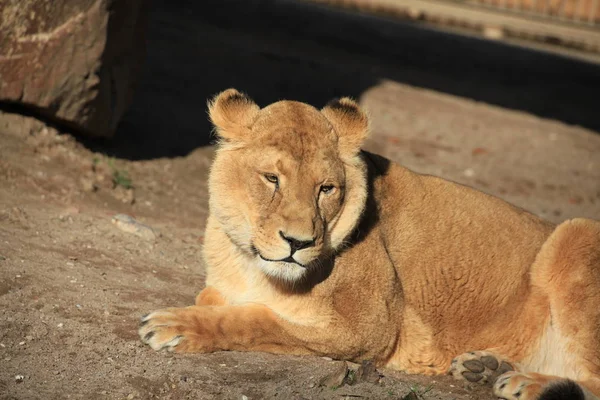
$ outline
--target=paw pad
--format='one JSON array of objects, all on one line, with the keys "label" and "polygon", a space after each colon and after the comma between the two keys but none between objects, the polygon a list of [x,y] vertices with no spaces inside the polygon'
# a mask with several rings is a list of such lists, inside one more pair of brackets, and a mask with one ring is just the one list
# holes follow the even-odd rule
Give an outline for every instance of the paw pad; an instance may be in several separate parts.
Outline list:
[{"label": "paw pad", "polygon": [[513,371],[514,367],[509,363],[499,359],[490,353],[482,351],[464,353],[457,357],[452,361],[451,366],[448,372],[456,378],[465,380],[471,383],[488,384],[494,383],[499,376],[509,371]]}]

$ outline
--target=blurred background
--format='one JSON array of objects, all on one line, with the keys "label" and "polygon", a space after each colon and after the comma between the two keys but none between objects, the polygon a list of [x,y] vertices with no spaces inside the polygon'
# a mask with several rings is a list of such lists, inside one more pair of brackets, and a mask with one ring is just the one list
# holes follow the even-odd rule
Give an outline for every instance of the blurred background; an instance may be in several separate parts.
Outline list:
[{"label": "blurred background", "polygon": [[599,0],[218,0],[195,1],[143,0],[102,2],[87,0],[53,2],[39,0],[23,3],[6,0],[0,30],[4,35],[2,46],[0,99],[3,108],[24,106],[21,111],[48,118],[49,123],[62,123],[83,136],[114,137],[101,145],[116,156],[131,159],[147,159],[185,154],[210,142],[205,100],[226,87],[235,87],[250,94],[261,106],[280,99],[294,99],[320,106],[333,97],[345,95],[357,98],[386,80],[425,88],[600,131],[597,114],[600,79],[597,64],[600,57],[600,7]]},{"label": "blurred background", "polygon": [[[248,93],[262,106],[281,99],[294,99],[321,106],[334,96],[360,97],[363,93],[387,80],[430,89],[599,130],[600,120],[598,116],[600,77],[596,63],[600,58],[600,5],[594,0],[403,1],[399,0],[311,1],[270,0],[252,1],[210,0],[204,2],[155,0],[150,8],[146,40],[147,56],[141,79],[131,107],[119,126],[114,150],[127,157],[142,158],[185,154],[196,147],[208,143],[210,130],[205,113],[205,100],[224,88],[235,87]],[[131,150],[126,142],[136,144]]]}]

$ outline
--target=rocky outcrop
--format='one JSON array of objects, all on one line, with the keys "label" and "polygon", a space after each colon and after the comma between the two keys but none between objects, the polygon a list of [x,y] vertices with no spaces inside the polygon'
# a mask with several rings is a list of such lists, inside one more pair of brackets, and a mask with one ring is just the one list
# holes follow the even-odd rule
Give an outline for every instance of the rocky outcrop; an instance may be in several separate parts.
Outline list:
[{"label": "rocky outcrop", "polygon": [[0,104],[15,105],[35,115],[65,124],[82,133],[92,136],[112,136],[132,97],[133,88],[144,57],[144,37],[146,0],[4,0],[0,10]]}]

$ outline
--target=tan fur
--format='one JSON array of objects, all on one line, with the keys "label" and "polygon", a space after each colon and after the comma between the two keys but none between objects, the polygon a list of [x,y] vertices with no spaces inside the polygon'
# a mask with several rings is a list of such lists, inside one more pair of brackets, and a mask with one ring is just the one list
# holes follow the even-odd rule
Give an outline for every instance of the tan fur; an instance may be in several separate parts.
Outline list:
[{"label": "tan fur", "polygon": [[[371,359],[382,365],[412,373],[443,374],[450,368],[459,376],[467,370],[455,368],[457,363],[472,360],[474,356],[452,358],[473,350],[484,350],[488,361],[492,354],[517,366],[519,370],[548,375],[527,375],[541,388],[558,377],[575,379],[599,396],[600,361],[600,223],[590,220],[570,220],[556,227],[497,198],[436,177],[417,174],[380,157],[359,150],[368,133],[368,116],[349,98],[332,102],[321,111],[300,102],[281,101],[261,109],[245,95],[230,88],[209,103],[209,113],[221,141],[210,175],[210,213],[206,230],[204,254],[207,266],[207,286],[192,307],[161,310],[144,317],[139,335],[155,349],[167,348],[183,352],[194,351],[237,350],[324,355],[340,359],[356,360]],[[533,390],[521,399],[538,398],[540,390]]]}]

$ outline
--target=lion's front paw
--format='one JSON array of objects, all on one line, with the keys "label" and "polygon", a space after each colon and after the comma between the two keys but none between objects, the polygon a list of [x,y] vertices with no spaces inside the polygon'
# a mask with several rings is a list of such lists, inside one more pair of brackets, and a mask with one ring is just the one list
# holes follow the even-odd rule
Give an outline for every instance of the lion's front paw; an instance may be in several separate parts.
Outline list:
[{"label": "lion's front paw", "polygon": [[155,350],[166,349],[170,351],[184,352],[201,351],[210,351],[208,344],[203,341],[201,336],[202,328],[199,323],[198,311],[193,307],[185,308],[173,308],[165,309],[153,312],[142,317],[138,332],[142,341],[150,346]]},{"label": "lion's front paw", "polygon": [[486,384],[493,384],[499,376],[514,369],[513,365],[505,361],[500,359],[492,353],[484,351],[475,351],[462,354],[452,360],[450,368],[448,372],[456,378],[473,383]]}]

